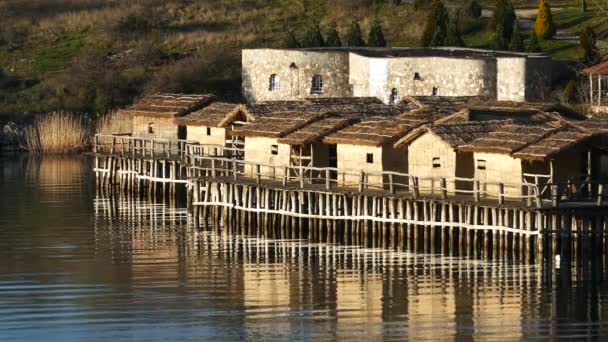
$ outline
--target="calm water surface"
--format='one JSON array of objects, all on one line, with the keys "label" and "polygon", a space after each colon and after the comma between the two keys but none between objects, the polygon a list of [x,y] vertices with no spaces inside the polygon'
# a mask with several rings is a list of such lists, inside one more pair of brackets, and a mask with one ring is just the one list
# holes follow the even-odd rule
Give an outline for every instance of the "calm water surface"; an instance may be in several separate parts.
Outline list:
[{"label": "calm water surface", "polygon": [[96,194],[89,160],[82,158],[29,160],[22,156],[0,158],[0,340],[88,341],[105,340],[211,340],[215,341],[318,340],[509,340],[559,338],[599,339],[608,332],[608,290],[604,262],[586,263],[584,267],[553,269],[542,266],[375,249],[309,243],[305,241],[262,240],[213,232],[199,232],[189,227],[185,208],[178,203],[108,198]]}]

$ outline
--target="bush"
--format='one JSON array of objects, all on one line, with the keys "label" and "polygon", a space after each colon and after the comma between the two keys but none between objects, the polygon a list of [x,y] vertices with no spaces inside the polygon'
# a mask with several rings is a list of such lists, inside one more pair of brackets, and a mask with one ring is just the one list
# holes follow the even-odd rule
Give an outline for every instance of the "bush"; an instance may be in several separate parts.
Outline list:
[{"label": "bush", "polygon": [[301,45],[297,38],[293,29],[287,32],[287,34],[285,42],[285,46],[288,48],[299,48],[302,46]]},{"label": "bush", "polygon": [[472,0],[468,3],[467,8],[467,13],[470,17],[474,18],[478,18],[481,17],[482,13],[482,8],[480,4],[479,4],[477,0]]},{"label": "bush", "polygon": [[461,36],[458,30],[458,17],[454,17],[451,21],[450,19],[447,29],[447,34],[443,45],[447,46],[458,47],[464,47],[465,45],[464,41]]},{"label": "bush", "polygon": [[494,29],[496,33],[495,38],[496,48],[500,50],[506,50],[508,47],[511,40],[511,35],[517,20],[513,6],[510,0],[499,0],[494,13],[494,17],[496,24]]},{"label": "bush", "polygon": [[83,120],[83,117],[75,114],[60,112],[55,112],[37,116],[30,125],[27,126],[24,131],[23,142],[24,148],[31,152],[38,153],[65,153],[82,151],[87,147],[89,134],[87,126]]},{"label": "bush", "polygon": [[579,39],[580,45],[584,51],[584,60],[583,60],[586,65],[592,65],[597,64],[600,60],[600,54],[596,44],[597,39],[594,31],[591,27],[587,26],[581,33]]},{"label": "bush", "polygon": [[332,22],[329,27],[326,37],[327,37],[326,40],[325,45],[329,47],[338,47],[342,46],[342,43],[338,32],[337,31],[337,26],[335,22]]},{"label": "bush", "polygon": [[378,18],[376,18],[372,24],[369,34],[368,39],[368,46],[375,47],[385,47],[386,43],[380,22]]},{"label": "bush", "polygon": [[520,31],[519,26],[516,22],[513,28],[513,31],[511,35],[511,40],[509,45],[509,49],[510,51],[519,52],[523,52],[525,49],[523,41],[521,35]]},{"label": "bush", "polygon": [[542,52],[542,49],[538,41],[537,34],[533,31],[531,31],[531,35],[526,50],[526,52],[533,53],[538,53]]},{"label": "bush", "polygon": [[433,0],[431,10],[428,15],[422,37],[422,46],[438,46],[442,45],[447,34],[447,24],[449,19],[446,9],[441,1],[442,0]]},{"label": "bush", "polygon": [[319,23],[315,22],[309,27],[302,41],[302,47],[321,47],[325,46],[324,39],[320,31]]},{"label": "bush", "polygon": [[348,46],[355,47],[362,47],[366,45],[362,37],[361,29],[357,20],[353,20],[351,24],[351,25],[349,33]]},{"label": "bush", "polygon": [[576,83],[574,80],[570,80],[563,89],[562,96],[564,102],[569,104],[570,103],[575,103],[577,99],[577,94]]},{"label": "bush", "polygon": [[540,0],[538,12],[535,23],[534,30],[537,36],[543,39],[551,39],[555,35],[556,31],[555,25],[553,21],[552,16],[549,5],[546,0]]}]

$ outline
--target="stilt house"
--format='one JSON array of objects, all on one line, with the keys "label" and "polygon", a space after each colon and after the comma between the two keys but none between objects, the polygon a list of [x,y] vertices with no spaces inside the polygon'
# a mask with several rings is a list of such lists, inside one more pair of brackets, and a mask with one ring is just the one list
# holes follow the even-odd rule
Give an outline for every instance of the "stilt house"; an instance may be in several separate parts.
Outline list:
[{"label": "stilt house", "polygon": [[180,128],[174,121],[175,118],[183,116],[195,111],[207,105],[215,100],[215,96],[211,95],[181,94],[156,94],[144,98],[133,105],[124,110],[124,114],[132,116],[133,128],[133,136],[144,137],[154,139],[186,139],[186,132],[184,128]]}]

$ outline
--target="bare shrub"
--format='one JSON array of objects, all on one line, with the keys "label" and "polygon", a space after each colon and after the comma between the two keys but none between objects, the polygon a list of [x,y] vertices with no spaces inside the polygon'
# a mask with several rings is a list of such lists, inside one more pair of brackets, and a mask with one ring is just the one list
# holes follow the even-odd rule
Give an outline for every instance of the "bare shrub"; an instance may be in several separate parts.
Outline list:
[{"label": "bare shrub", "polygon": [[23,138],[23,147],[30,152],[48,154],[57,154],[81,151],[85,149],[88,143],[88,131],[87,126],[82,117],[75,114],[63,112],[54,112],[38,116],[24,129]]}]

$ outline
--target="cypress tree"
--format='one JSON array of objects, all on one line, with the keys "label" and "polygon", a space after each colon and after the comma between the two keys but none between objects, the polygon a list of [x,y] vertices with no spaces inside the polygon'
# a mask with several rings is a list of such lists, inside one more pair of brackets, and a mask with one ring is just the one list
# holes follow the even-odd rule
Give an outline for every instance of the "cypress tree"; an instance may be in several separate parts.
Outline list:
[{"label": "cypress tree", "polygon": [[511,40],[511,36],[515,24],[517,19],[515,13],[512,3],[508,0],[501,0],[497,3],[497,7],[495,11],[496,22],[495,31],[496,32],[495,39],[497,49],[503,50],[507,49]]},{"label": "cypress tree", "polygon": [[319,24],[320,23],[316,22],[309,27],[303,40],[303,47],[321,47],[325,46],[325,42],[320,30]]},{"label": "cypress tree", "polygon": [[584,63],[588,65],[592,65],[598,63],[600,59],[599,51],[596,45],[597,38],[595,33],[593,29],[588,25],[581,33],[579,39],[580,45],[584,51]]},{"label": "cypress tree", "polygon": [[373,22],[369,33],[367,45],[373,47],[385,47],[386,45],[386,41],[382,31],[382,29],[380,21],[379,21],[377,17]]},{"label": "cypress tree", "polygon": [[353,20],[350,28],[348,42],[348,46],[357,47],[361,47],[365,46],[365,42],[363,41],[362,36],[361,30],[359,24],[356,20]]},{"label": "cypress tree", "polygon": [[542,52],[542,49],[538,41],[537,34],[533,31],[531,31],[531,37],[530,37],[526,51],[527,52],[531,53],[535,53]]},{"label": "cypress tree", "polygon": [[516,21],[516,23],[513,28],[513,31],[511,35],[511,40],[509,46],[509,50],[512,51],[519,52],[523,52],[525,49],[523,41],[521,35],[520,31],[519,26]]},{"label": "cypress tree", "polygon": [[301,46],[300,42],[298,41],[294,31],[293,28],[291,31],[290,29],[287,33],[285,44],[287,48],[300,48]]},{"label": "cypress tree", "polygon": [[447,32],[447,24],[449,19],[448,16],[447,11],[441,0],[433,0],[431,8],[426,21],[422,39],[422,46],[438,46],[443,45]]},{"label": "cypress tree", "polygon": [[482,8],[480,4],[479,4],[477,0],[471,0],[468,5],[467,8],[467,12],[469,16],[473,18],[477,18],[481,17],[482,13]]},{"label": "cypress tree", "polygon": [[548,2],[545,0],[540,0],[538,12],[535,23],[534,30],[537,36],[543,39],[550,39],[554,36],[556,32],[556,28],[553,21],[552,16]]},{"label": "cypress tree", "polygon": [[460,47],[464,47],[465,45],[464,41],[461,36],[458,29],[458,16],[456,16],[449,21],[447,28],[447,32],[444,43],[445,46]]},{"label": "cypress tree", "polygon": [[334,22],[330,24],[326,37],[325,45],[329,47],[338,47],[342,46],[342,43],[338,32],[337,31],[337,26],[335,22]]}]

